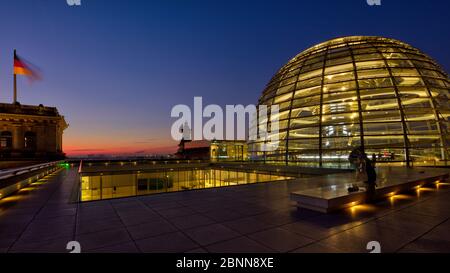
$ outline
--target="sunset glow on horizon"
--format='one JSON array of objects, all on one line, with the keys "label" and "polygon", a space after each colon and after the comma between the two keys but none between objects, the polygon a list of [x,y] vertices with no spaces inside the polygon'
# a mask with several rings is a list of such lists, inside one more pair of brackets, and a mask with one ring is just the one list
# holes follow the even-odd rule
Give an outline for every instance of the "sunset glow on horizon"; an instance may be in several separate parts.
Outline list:
[{"label": "sunset glow on horizon", "polygon": [[67,156],[75,156],[98,155],[107,155],[118,156],[123,155],[132,156],[130,155],[138,156],[157,155],[172,154],[176,152],[177,147],[175,146],[148,148],[147,146],[143,147],[132,147],[134,146],[126,147],[118,147],[114,146],[112,147],[92,146],[94,147],[87,146],[87,148],[82,148],[66,146],[64,150]]},{"label": "sunset glow on horizon", "polygon": [[98,155],[131,155],[140,156],[151,155],[172,154],[176,152],[178,143],[170,138],[170,132],[167,134],[159,132],[151,133],[153,132],[144,130],[136,132],[128,131],[122,132],[114,131],[110,132],[104,131],[97,132],[96,135],[73,133],[75,134],[70,134],[70,126],[67,130],[69,136],[65,138],[64,148],[64,152],[69,156]]}]

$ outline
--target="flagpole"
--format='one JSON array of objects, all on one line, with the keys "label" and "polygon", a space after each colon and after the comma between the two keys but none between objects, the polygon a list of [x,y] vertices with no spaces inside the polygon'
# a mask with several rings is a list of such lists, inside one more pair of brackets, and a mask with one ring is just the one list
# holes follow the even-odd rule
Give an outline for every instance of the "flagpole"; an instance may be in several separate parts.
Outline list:
[{"label": "flagpole", "polygon": [[[13,93],[14,91],[13,100],[13,104],[16,104],[17,100],[17,82],[16,75],[13,70]],[[16,53],[16,49],[14,49],[14,58],[15,60]]]}]

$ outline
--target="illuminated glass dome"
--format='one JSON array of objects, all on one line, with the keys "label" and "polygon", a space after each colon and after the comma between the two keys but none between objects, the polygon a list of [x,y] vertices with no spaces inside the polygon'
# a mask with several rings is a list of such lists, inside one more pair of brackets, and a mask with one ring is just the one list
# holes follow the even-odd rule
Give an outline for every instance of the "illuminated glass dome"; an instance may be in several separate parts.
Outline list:
[{"label": "illuminated glass dome", "polygon": [[450,82],[448,76],[436,62],[412,46],[393,39],[378,37],[354,36],[334,39],[314,46],[300,53],[292,59],[277,72],[268,84],[259,100],[259,104],[270,105],[279,104],[279,148],[273,152],[262,152],[258,141],[249,144],[249,150],[254,158],[287,163],[319,165],[334,165],[347,162],[348,155],[353,148],[361,146],[370,157],[374,153],[380,162],[388,162],[392,165],[403,165],[407,164],[420,165],[447,165],[449,141],[449,98]]}]

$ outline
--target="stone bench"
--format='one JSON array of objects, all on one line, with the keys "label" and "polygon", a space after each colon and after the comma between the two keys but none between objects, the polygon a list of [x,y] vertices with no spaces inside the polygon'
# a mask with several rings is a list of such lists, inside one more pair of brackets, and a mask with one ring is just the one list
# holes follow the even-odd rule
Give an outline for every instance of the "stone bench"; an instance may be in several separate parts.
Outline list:
[{"label": "stone bench", "polygon": [[[339,181],[332,185],[324,186],[297,191],[291,193],[291,200],[297,202],[298,208],[304,208],[325,213],[350,207],[359,204],[364,203],[366,199],[366,194],[364,185],[358,184],[360,191],[356,192],[348,192],[347,188],[352,185],[353,175],[338,174],[333,176],[333,181]],[[423,186],[446,180],[449,176],[449,170],[436,168],[419,168],[415,169],[399,168],[385,169],[377,170],[378,175],[377,182],[378,186],[376,189],[375,198],[380,199],[400,193],[417,189]]]}]

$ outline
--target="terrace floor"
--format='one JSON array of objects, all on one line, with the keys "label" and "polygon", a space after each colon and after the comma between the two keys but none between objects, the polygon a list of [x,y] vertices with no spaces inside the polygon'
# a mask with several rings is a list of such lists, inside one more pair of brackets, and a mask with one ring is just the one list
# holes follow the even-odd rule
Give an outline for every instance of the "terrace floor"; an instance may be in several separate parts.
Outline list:
[{"label": "terrace floor", "polygon": [[[380,241],[382,252],[450,252],[450,186],[444,184],[409,194],[403,194],[373,205],[360,205],[332,214],[322,214],[306,210],[298,210],[288,195],[293,191],[338,183],[337,175],[303,178],[292,181],[283,181],[190,191],[81,203],[69,203],[78,176],[76,168],[60,170],[14,195],[0,200],[0,252],[67,252],[66,243],[75,240],[81,243],[81,252],[368,252],[365,245],[370,241]],[[343,184],[352,178],[352,174],[336,174],[343,178]]]}]

